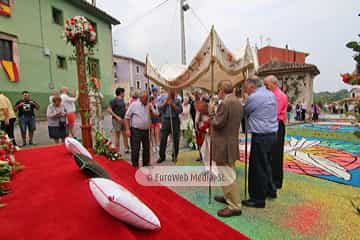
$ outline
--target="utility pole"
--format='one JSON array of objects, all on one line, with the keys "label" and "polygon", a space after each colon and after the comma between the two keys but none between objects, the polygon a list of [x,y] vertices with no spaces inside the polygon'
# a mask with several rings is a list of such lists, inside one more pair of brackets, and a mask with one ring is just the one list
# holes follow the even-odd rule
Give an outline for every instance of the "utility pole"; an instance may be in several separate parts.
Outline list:
[{"label": "utility pole", "polygon": [[180,0],[180,16],[181,34],[181,63],[185,65],[186,63],[186,50],[185,37],[185,33],[184,16],[184,12],[190,9],[190,6],[184,1],[186,0]]}]

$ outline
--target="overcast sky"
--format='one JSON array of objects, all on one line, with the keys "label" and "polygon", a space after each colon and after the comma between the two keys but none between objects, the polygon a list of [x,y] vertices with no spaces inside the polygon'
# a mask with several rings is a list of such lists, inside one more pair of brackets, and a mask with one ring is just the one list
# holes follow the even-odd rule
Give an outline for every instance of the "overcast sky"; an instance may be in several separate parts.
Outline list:
[{"label": "overcast sky", "polygon": [[[235,50],[241,47],[248,37],[252,44],[260,47],[262,38],[262,46],[269,44],[279,47],[284,47],[287,43],[289,48],[310,53],[307,62],[317,65],[321,73],[315,79],[315,92],[327,90],[332,91],[350,87],[342,83],[339,73],[353,71],[355,64],[352,58],[353,52],[345,47],[345,43],[351,40],[360,40],[357,36],[360,32],[360,4],[360,0],[224,0],[220,1],[212,0],[187,0],[193,10],[185,12],[186,45],[188,62],[192,58],[201,45],[213,24],[229,49]],[[124,23],[113,28],[114,49],[116,53],[144,60],[148,52],[156,64],[175,63],[181,63],[180,50],[180,25],[179,0],[170,0],[159,8],[153,11],[145,17],[139,18],[164,0],[98,0],[96,5]]]}]

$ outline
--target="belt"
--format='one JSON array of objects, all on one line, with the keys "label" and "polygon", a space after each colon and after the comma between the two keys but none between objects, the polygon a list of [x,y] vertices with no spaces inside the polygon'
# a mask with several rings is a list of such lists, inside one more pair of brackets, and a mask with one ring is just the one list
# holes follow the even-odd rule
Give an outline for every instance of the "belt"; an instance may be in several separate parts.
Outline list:
[{"label": "belt", "polygon": [[252,133],[253,136],[269,136],[277,134],[274,132],[269,132],[271,133]]},{"label": "belt", "polygon": [[139,131],[149,131],[149,129],[141,129],[133,127],[131,127],[131,129]]},{"label": "belt", "polygon": [[165,120],[171,120],[169,119],[175,120],[179,119],[180,121],[180,118],[178,117],[171,117],[173,118],[167,117],[162,118]]}]

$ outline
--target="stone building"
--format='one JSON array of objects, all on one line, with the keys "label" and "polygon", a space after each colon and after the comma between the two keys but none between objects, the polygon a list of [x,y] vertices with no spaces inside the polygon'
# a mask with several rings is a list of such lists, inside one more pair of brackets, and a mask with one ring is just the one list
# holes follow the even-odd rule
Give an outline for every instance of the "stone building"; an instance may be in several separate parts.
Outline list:
[{"label": "stone building", "polygon": [[305,62],[306,58],[309,54],[285,48],[284,49],[267,46],[267,47],[258,50],[258,54],[260,66],[257,71],[257,75],[263,78],[268,75],[275,75],[279,80],[281,88],[288,96],[290,104],[304,103],[306,109],[310,109],[313,102],[313,87],[314,77],[318,75],[320,72],[316,66]]},{"label": "stone building", "polygon": [[350,95],[349,97],[353,99],[360,99],[360,88],[352,88],[350,91]]}]

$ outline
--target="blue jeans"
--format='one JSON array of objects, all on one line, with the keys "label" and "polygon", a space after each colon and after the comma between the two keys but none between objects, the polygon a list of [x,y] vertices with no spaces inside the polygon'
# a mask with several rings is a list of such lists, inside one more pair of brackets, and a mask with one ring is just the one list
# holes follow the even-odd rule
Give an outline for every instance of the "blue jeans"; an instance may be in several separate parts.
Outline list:
[{"label": "blue jeans", "polygon": [[27,128],[29,131],[30,132],[34,132],[32,131],[36,130],[36,125],[35,116],[20,116],[19,119],[19,124],[20,130],[22,134],[26,134]]}]

